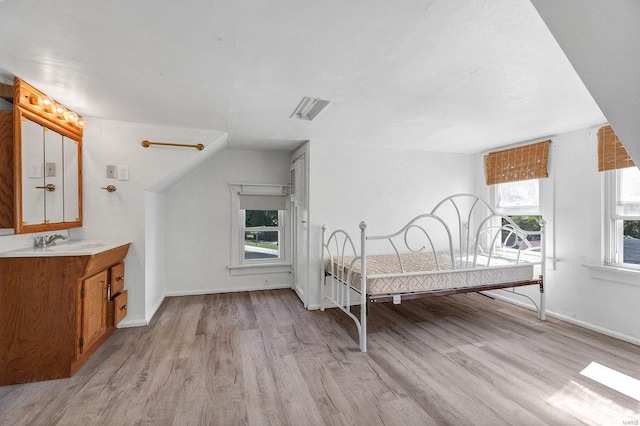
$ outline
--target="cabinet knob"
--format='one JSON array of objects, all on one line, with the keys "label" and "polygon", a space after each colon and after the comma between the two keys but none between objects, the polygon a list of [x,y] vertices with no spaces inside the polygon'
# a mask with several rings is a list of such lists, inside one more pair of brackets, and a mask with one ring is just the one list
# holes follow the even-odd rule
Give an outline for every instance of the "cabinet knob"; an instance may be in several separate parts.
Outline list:
[{"label": "cabinet knob", "polygon": [[124,280],[124,276],[122,274],[120,277],[119,275],[116,279],[116,281],[122,281]]},{"label": "cabinet knob", "polygon": [[127,309],[127,305],[125,304],[126,305],[122,305],[120,308],[121,311]]}]

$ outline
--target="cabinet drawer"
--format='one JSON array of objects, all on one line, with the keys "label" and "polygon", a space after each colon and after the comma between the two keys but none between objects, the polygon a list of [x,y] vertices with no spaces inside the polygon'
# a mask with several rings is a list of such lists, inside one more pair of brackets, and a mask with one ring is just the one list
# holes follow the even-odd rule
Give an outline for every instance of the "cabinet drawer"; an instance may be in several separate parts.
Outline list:
[{"label": "cabinet drawer", "polygon": [[111,294],[112,298],[123,291],[125,282],[124,273],[124,263],[122,262],[110,268],[110,274]]},{"label": "cabinet drawer", "polygon": [[128,293],[127,289],[114,298],[114,326],[116,326],[127,314]]}]

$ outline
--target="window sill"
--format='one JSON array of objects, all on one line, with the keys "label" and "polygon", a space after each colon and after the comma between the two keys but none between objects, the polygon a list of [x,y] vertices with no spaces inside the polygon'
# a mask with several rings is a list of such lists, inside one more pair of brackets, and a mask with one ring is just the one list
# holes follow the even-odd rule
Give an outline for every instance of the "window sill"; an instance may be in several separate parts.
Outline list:
[{"label": "window sill", "polygon": [[589,273],[592,278],[603,280],[616,282],[633,285],[640,286],[640,269],[635,269],[599,264],[582,264],[583,267],[589,269]]},{"label": "window sill", "polygon": [[285,273],[292,272],[292,265],[288,263],[269,263],[267,264],[257,264],[235,265],[229,265],[228,268],[231,276],[242,275],[260,274],[281,273]]}]

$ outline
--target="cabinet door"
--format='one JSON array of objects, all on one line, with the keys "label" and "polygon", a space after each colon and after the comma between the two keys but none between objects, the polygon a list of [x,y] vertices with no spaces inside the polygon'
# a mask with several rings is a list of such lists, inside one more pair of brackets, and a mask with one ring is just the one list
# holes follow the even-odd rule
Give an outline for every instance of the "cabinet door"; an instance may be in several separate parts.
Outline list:
[{"label": "cabinet door", "polygon": [[107,328],[107,299],[108,277],[107,271],[105,270],[84,280],[83,285],[82,312],[82,324],[81,328],[82,332],[82,338],[81,353],[90,349],[96,341],[102,337]]},{"label": "cabinet door", "polygon": [[44,132],[42,126],[24,118],[22,120],[21,135],[22,141],[21,146],[22,150],[21,154],[22,160],[22,222],[29,225],[45,223],[45,189],[43,189],[45,184],[44,177]]}]

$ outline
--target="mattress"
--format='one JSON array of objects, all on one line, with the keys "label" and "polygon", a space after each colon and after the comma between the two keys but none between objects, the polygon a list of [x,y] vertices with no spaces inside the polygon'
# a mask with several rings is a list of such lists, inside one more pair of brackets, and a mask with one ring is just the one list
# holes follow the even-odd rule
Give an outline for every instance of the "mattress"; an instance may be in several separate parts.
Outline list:
[{"label": "mattress", "polygon": [[[464,261],[465,268],[452,269],[451,256],[445,252],[437,252],[435,256],[431,253],[404,253],[400,255],[404,269],[404,275],[396,254],[372,255],[367,256],[367,295],[399,294],[463,288],[532,280],[534,275],[534,265],[529,263],[522,263],[516,264],[512,260],[492,257],[488,263],[492,266],[487,267],[488,258],[479,255],[475,265]],[[349,268],[354,256],[345,256],[340,258],[335,256],[329,263],[327,267],[328,272],[343,281],[349,280],[350,285],[360,291],[362,277],[360,260],[355,261],[349,276]],[[456,258],[456,265],[460,265],[460,258]]]}]

